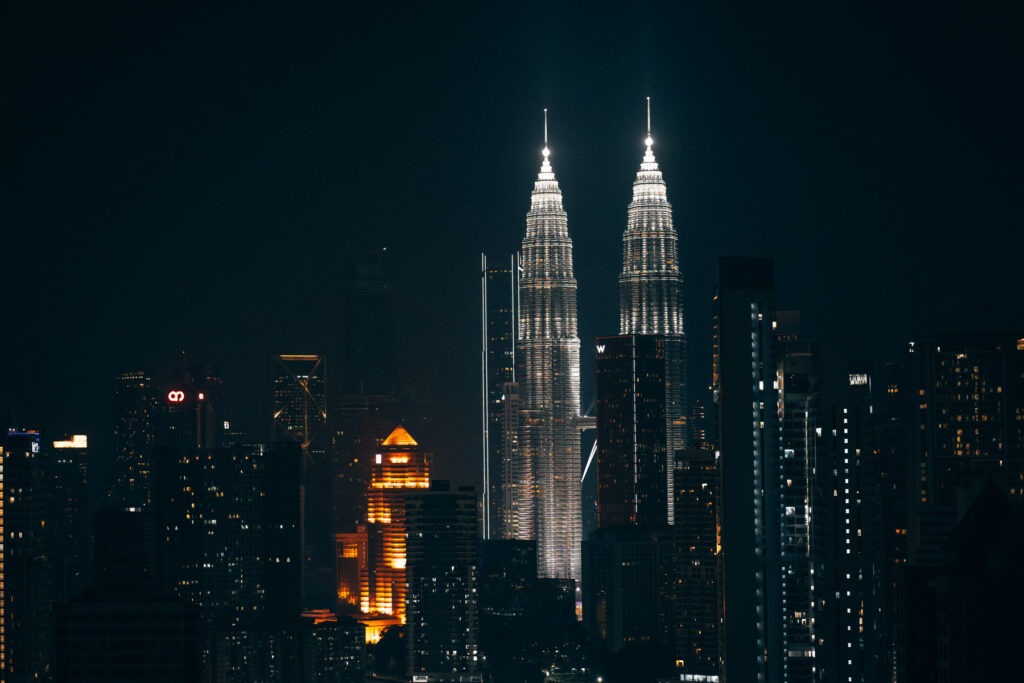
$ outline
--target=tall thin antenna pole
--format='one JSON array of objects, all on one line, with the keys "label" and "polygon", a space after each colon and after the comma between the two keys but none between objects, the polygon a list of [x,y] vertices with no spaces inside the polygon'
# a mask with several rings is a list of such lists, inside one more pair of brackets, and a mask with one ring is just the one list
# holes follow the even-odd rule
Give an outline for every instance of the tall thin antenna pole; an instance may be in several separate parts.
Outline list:
[{"label": "tall thin antenna pole", "polygon": [[548,143],[548,135],[547,112],[547,108],[544,108],[544,139],[545,147]]},{"label": "tall thin antenna pole", "polygon": [[647,101],[647,130],[648,136],[650,136],[651,130],[651,122],[650,103],[650,99],[649,95],[646,99]]}]

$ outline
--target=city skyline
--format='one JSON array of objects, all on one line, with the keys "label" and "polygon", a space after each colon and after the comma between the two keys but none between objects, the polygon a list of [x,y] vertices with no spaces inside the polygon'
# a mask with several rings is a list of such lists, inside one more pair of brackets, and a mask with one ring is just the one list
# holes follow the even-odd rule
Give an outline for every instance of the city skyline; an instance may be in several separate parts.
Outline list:
[{"label": "city skyline", "polygon": [[852,683],[1011,678],[1024,620],[1024,300],[1014,277],[1023,248],[1024,53],[1011,12],[970,7],[691,7],[662,1],[642,5],[548,5],[313,8],[39,7],[17,3],[0,11],[0,61],[8,66],[0,188],[6,328],[0,338],[0,603],[0,676],[4,680],[172,680],[360,683],[370,679],[465,682]]},{"label": "city skyline", "polygon": [[[189,13],[149,7],[124,16],[91,8],[69,8],[55,16],[26,6],[8,8],[4,44],[13,75],[3,129],[15,132],[4,168],[2,222],[10,232],[5,287],[18,310],[35,312],[34,334],[6,336],[0,405],[16,422],[52,433],[89,433],[97,455],[111,452],[109,386],[117,373],[171,366],[180,350],[219,366],[241,429],[264,439],[265,412],[258,402],[273,353],[320,353],[340,372],[344,267],[369,242],[385,241],[395,259],[396,317],[420,331],[399,353],[404,373],[429,400],[432,421],[460,434],[478,430],[478,368],[459,359],[476,353],[478,309],[475,267],[481,253],[511,253],[520,238],[527,180],[534,171],[541,108],[558,117],[558,173],[578,236],[582,408],[593,401],[593,338],[615,332],[621,228],[644,127],[644,97],[653,97],[659,152],[679,224],[693,387],[707,387],[715,258],[722,254],[774,255],[780,295],[801,303],[811,335],[857,334],[877,358],[945,318],[970,318],[969,305],[995,304],[1005,321],[1024,318],[1010,279],[1022,210],[1015,200],[1023,143],[1012,66],[1020,52],[999,18],[962,8],[926,13],[831,8],[791,14],[753,7],[738,12],[653,5],[647,13],[601,9],[586,23],[573,7],[548,8],[545,22],[532,12],[490,8],[402,16],[385,30],[369,16],[361,35],[341,10],[295,19],[282,31],[269,11]],[[422,439],[451,462],[437,462],[439,476],[461,483],[479,482],[480,457],[462,440],[440,433],[440,444],[424,432]],[[450,302],[450,315],[432,316],[436,301]]]}]

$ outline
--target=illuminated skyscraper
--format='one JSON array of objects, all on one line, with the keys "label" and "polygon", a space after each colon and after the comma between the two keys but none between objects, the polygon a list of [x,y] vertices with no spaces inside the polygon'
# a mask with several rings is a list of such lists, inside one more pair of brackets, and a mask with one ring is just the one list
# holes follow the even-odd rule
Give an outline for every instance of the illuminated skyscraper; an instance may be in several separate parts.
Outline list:
[{"label": "illuminated skyscraper", "polygon": [[633,199],[628,208],[627,228],[623,237],[623,269],[619,279],[620,305],[620,334],[653,334],[684,335],[681,289],[682,279],[679,268],[678,239],[673,223],[671,206],[668,202],[665,183],[653,153],[653,139],[650,133],[650,117],[648,108],[648,134],[645,140],[646,152],[633,185]]},{"label": "illuminated skyscraper", "polygon": [[143,372],[124,372],[115,377],[113,446],[114,450],[113,483],[106,499],[113,505],[128,508],[139,508],[149,503],[151,495],[151,482],[150,478],[152,466],[151,454],[155,438],[159,403],[157,393],[149,376]]},{"label": "illuminated skyscraper", "polygon": [[7,432],[0,448],[0,582],[0,680],[11,683],[45,680],[49,679],[52,641],[50,564],[47,553],[46,498],[45,471],[39,433],[33,430],[20,431],[12,429]]},{"label": "illuminated skyscraper", "polygon": [[620,312],[620,334],[616,337],[602,337],[597,340],[598,448],[598,501],[599,525],[674,525],[673,464],[676,453],[687,446],[686,356],[677,237],[663,177],[654,156],[649,115],[645,154],[633,185],[633,199],[628,208],[627,227],[623,235],[623,268],[619,278]]},{"label": "illuminated skyscraper", "polygon": [[481,255],[482,348],[483,508],[483,538],[508,538],[514,526],[511,520],[510,487],[516,485],[511,476],[513,453],[509,451],[505,430],[506,403],[509,399],[504,384],[515,381],[515,357],[519,286],[519,260],[516,254],[503,263],[489,263],[486,255]]},{"label": "illuminated skyscraper", "polygon": [[397,426],[383,442],[371,466],[371,480],[367,500],[367,513],[369,592],[366,611],[393,615],[405,622],[406,574],[406,527],[404,495],[411,490],[429,488],[429,456],[403,427]]},{"label": "illuminated skyscraper", "polygon": [[519,436],[519,455],[524,476],[517,491],[517,539],[537,539],[538,571],[541,577],[580,580],[582,520],[580,504],[580,361],[577,325],[577,287],[573,272],[572,249],[561,192],[550,163],[545,130],[543,161],[531,198],[522,248],[518,353],[521,406]]}]

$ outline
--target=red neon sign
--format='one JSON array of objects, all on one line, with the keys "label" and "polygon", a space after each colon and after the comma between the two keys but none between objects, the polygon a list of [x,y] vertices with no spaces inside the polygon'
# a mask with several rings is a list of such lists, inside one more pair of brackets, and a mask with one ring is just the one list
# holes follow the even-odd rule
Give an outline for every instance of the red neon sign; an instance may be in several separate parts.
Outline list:
[{"label": "red neon sign", "polygon": [[173,390],[168,393],[167,397],[169,402],[174,403],[180,403],[184,401],[185,397],[184,391],[180,390]]}]

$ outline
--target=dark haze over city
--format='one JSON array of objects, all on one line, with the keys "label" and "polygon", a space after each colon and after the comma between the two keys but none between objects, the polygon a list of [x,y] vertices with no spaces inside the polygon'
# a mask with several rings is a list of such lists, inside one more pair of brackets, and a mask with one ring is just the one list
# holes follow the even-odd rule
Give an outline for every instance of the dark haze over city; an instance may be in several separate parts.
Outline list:
[{"label": "dark haze over city", "polygon": [[420,440],[435,453],[437,476],[474,484],[479,476],[479,253],[502,255],[518,248],[542,147],[542,108],[549,108],[552,163],[564,193],[579,285],[584,409],[592,401],[593,337],[617,332],[617,279],[630,186],[643,152],[644,97],[652,97],[654,140],[679,232],[692,388],[709,384],[710,323],[717,257],[725,253],[775,256],[780,307],[802,308],[814,333],[856,336],[868,357],[892,357],[913,333],[953,323],[973,325],[993,305],[1003,326],[1024,322],[1016,275],[1021,251],[1022,107],[1020,21],[1006,12],[954,3],[834,7],[817,5],[681,7],[674,3],[621,6],[534,4],[303,9],[11,3],[0,10],[4,92],[0,223],[3,227],[5,325],[0,403],[14,425],[46,429],[44,437],[87,432],[103,458],[109,449],[113,376],[134,368],[167,375],[184,348],[193,360],[213,362],[224,378],[230,416],[256,439],[268,434],[271,354],[325,352],[332,383],[345,331],[344,295],[351,262],[367,249],[387,246],[392,258],[402,378],[429,407],[433,432]]}]

